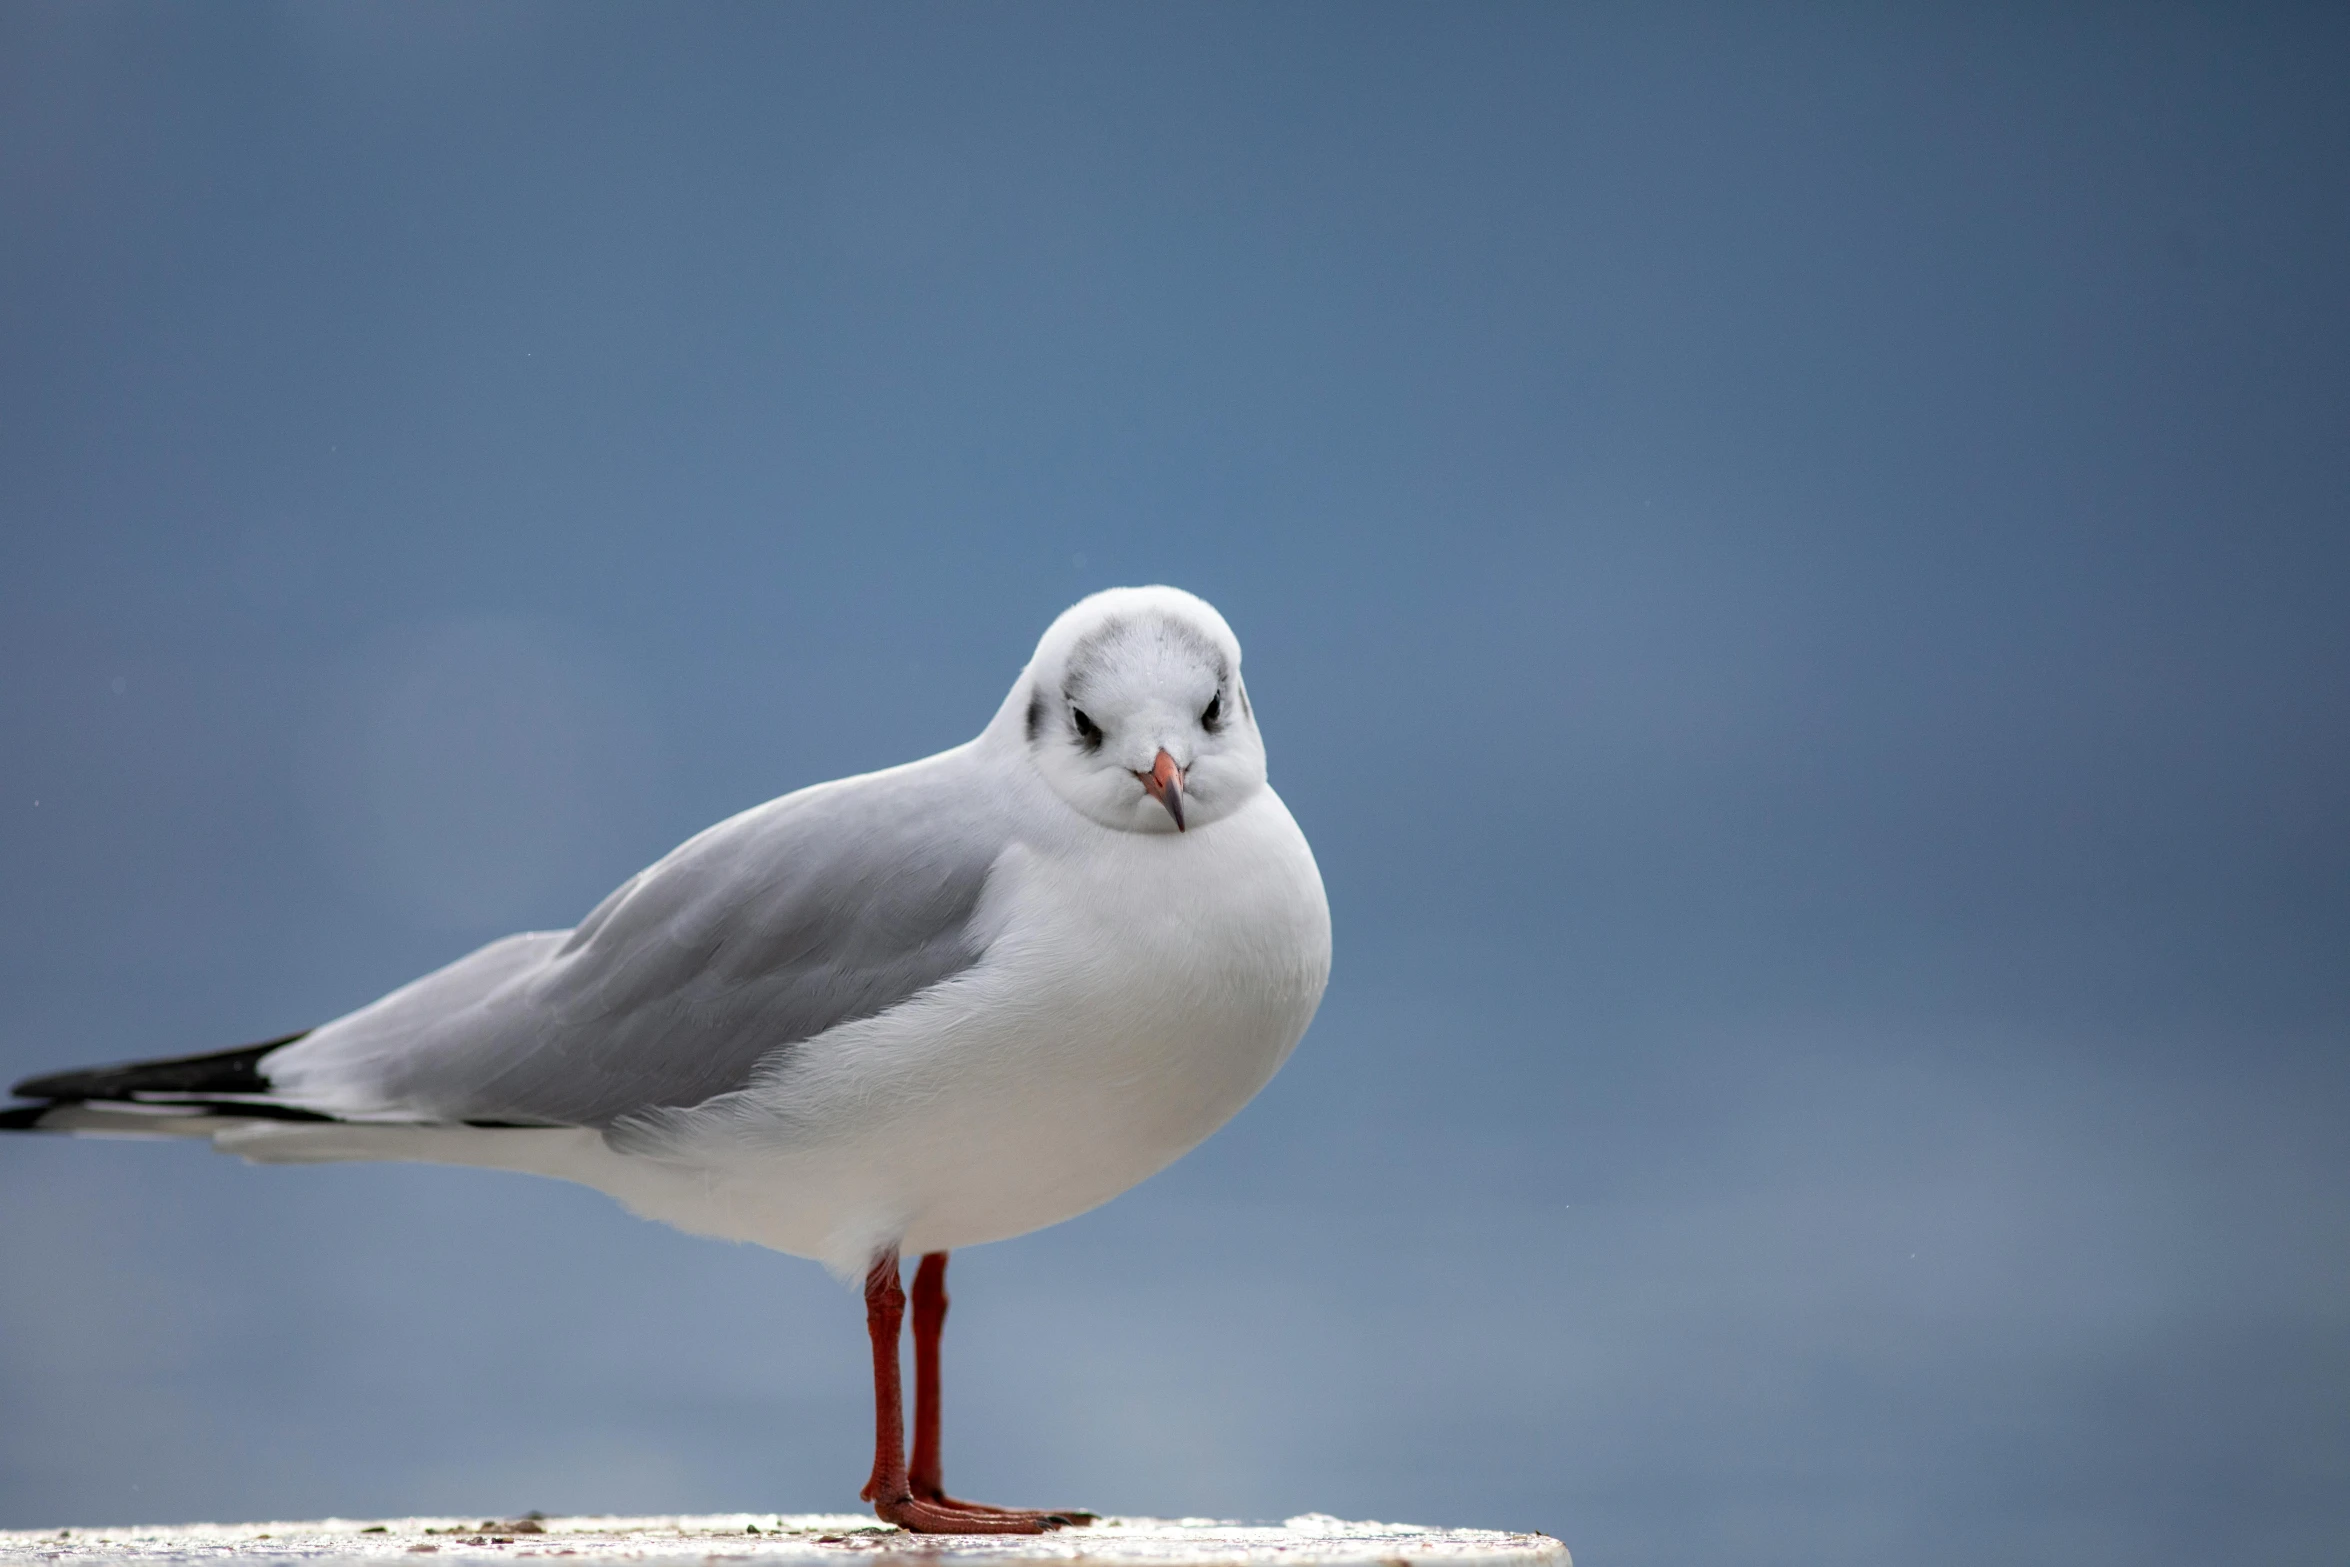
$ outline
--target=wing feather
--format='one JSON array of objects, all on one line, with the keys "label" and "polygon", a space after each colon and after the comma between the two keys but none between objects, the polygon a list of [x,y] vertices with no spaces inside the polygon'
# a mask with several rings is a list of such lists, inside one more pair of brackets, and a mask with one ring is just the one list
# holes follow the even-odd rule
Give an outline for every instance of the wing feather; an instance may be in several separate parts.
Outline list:
[{"label": "wing feather", "polygon": [[646,1109],[689,1106],[744,1085],[763,1061],[840,1023],[874,1015],[973,965],[982,953],[973,918],[1005,836],[960,776],[953,751],[924,763],[802,791],[753,809],[705,831],[623,885],[573,930],[516,935],[491,944],[274,1054],[267,1064],[271,1085],[289,1103],[361,1118],[603,1127]]}]

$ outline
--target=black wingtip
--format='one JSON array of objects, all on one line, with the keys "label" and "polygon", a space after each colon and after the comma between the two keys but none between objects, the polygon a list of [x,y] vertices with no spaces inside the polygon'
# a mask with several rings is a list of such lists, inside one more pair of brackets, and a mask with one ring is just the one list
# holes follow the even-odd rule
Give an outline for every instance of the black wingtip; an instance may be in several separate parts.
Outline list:
[{"label": "black wingtip", "polygon": [[40,1129],[42,1119],[54,1106],[47,1104],[31,1104],[0,1108],[0,1132],[17,1131],[32,1131]]},{"label": "black wingtip", "polygon": [[[156,1059],[50,1073],[21,1080],[10,1088],[16,1097],[60,1102],[131,1098],[140,1094],[201,1095],[212,1094],[265,1095],[271,1087],[259,1068],[263,1057],[306,1036],[306,1031],[235,1049],[190,1056]],[[0,1127],[23,1130],[10,1120]]]}]

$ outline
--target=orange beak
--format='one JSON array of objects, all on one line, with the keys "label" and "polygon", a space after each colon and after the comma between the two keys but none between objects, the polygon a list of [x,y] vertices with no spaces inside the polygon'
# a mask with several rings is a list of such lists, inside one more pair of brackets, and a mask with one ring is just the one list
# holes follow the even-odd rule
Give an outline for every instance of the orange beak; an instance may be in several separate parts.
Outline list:
[{"label": "orange beak", "polygon": [[1162,748],[1157,753],[1152,769],[1147,773],[1136,773],[1147,792],[1165,807],[1179,831],[1185,830],[1183,803],[1183,775],[1168,752]]}]

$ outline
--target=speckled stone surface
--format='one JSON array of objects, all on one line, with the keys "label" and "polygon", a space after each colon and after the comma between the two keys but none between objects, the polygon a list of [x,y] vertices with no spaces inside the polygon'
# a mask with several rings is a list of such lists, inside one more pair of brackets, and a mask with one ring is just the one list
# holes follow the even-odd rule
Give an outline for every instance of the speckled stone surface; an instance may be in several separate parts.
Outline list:
[{"label": "speckled stone surface", "polygon": [[910,1535],[860,1515],[737,1514],[657,1517],[577,1517],[506,1520],[423,1518],[0,1531],[0,1564],[142,1562],[483,1561],[533,1557],[661,1563],[946,1563],[1073,1562],[1169,1567],[1572,1567],[1566,1548],[1551,1536],[1341,1520],[1312,1514],[1265,1526],[1194,1519],[1115,1518],[1038,1537]]}]

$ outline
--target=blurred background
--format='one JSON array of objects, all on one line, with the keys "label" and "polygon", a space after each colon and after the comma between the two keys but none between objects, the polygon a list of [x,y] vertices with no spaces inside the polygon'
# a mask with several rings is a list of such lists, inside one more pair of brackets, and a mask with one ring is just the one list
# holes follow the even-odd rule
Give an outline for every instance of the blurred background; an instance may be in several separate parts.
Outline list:
[{"label": "blurred background", "polygon": [[[122,5],[13,0],[0,35],[0,1070],[220,1048],[312,1025],[512,928],[568,926],[624,876],[704,824],[787,789],[955,744],[982,725],[1051,616],[1098,586],[1168,580],[1217,602],[1241,634],[1278,784],[1317,847],[1337,920],[1336,978],[1294,1062],[1235,1124],[1163,1177],[1076,1223],[957,1258],[948,1475],[965,1495],[1160,1513],[1358,1516],[1549,1530],[1583,1563],[2340,1562],[2350,1550],[2350,22],[2341,8],[1335,6]],[[420,1512],[853,1509],[870,1439],[860,1307],[815,1266],[648,1226],[586,1190],[457,1169],[249,1168],[196,1147],[7,1137],[0,1157],[0,1526]]]}]

